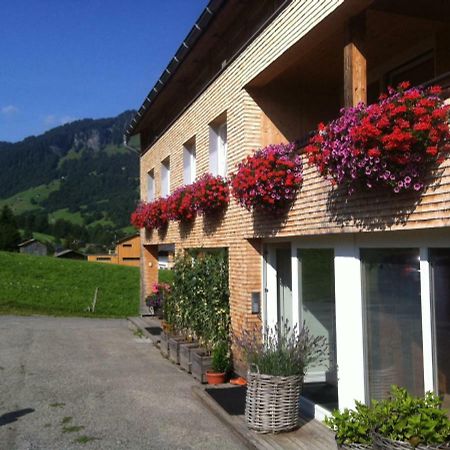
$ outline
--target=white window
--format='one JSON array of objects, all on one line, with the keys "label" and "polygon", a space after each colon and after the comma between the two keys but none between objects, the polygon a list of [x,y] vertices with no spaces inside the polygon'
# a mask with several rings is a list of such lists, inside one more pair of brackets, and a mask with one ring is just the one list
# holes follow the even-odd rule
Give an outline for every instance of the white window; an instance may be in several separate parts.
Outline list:
[{"label": "white window", "polygon": [[168,156],[166,159],[162,161],[161,166],[161,197],[167,197],[170,193],[170,159]]},{"label": "white window", "polygon": [[148,172],[147,177],[147,201],[150,202],[154,200],[155,198],[155,184],[154,171],[153,169]]},{"label": "white window", "polygon": [[193,183],[196,177],[196,156],[195,139],[192,139],[183,145],[183,174],[184,184],[189,184]]},{"label": "white window", "polygon": [[217,175],[226,176],[227,172],[227,126],[226,122],[223,122],[219,124],[210,125],[210,170],[213,175]]}]

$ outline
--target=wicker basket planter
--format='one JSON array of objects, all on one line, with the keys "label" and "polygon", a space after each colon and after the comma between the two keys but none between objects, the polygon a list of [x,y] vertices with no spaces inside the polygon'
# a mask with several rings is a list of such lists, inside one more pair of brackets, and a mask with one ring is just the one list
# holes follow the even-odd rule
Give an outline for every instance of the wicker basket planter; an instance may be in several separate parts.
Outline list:
[{"label": "wicker basket planter", "polygon": [[292,430],[299,427],[299,399],[303,381],[303,377],[299,375],[287,376],[288,377],[267,375],[249,371],[247,377],[247,390],[246,399],[245,418],[248,428],[261,433],[275,433]]},{"label": "wicker basket planter", "polygon": [[337,444],[337,448],[340,450],[372,450],[373,448],[372,444],[364,444],[356,443],[352,443],[350,444]]},{"label": "wicker basket planter", "polygon": [[380,435],[376,432],[373,432],[373,449],[376,450],[429,450],[450,449],[450,441],[442,444],[437,444],[423,445],[419,444],[417,447],[413,447],[410,443],[399,441],[395,441]]},{"label": "wicker basket planter", "polygon": [[184,370],[189,373],[191,373],[191,364],[192,366],[191,355],[193,350],[199,347],[199,343],[180,343],[179,348],[179,352],[180,368]]}]

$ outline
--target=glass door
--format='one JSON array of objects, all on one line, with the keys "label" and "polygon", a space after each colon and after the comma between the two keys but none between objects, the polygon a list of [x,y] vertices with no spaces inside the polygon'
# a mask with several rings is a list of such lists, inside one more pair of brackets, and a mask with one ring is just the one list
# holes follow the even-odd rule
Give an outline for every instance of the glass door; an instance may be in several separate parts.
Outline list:
[{"label": "glass door", "polygon": [[443,399],[443,407],[450,410],[450,359],[447,352],[450,346],[450,249],[430,249],[429,257],[431,268],[431,277],[432,297],[434,309],[434,335],[435,383],[438,393]]},{"label": "glass door", "polygon": [[395,384],[406,388],[414,395],[424,395],[424,385],[422,323],[420,281],[419,249],[384,248],[380,249],[361,249],[362,280],[365,321],[365,340],[367,387],[367,400],[385,398],[388,394],[391,385]]},{"label": "glass door", "polygon": [[313,336],[323,336],[327,340],[329,355],[327,361],[314,365],[309,368],[305,378],[304,395],[307,398],[331,411],[338,406],[336,346],[335,282],[334,271],[334,249],[297,249],[300,311],[301,318]]},{"label": "glass door", "polygon": [[286,248],[276,248],[276,265],[277,287],[277,310],[278,324],[281,330],[283,330],[283,324],[287,323],[289,327],[292,327],[294,322],[293,319],[292,290],[291,253],[290,247]]}]

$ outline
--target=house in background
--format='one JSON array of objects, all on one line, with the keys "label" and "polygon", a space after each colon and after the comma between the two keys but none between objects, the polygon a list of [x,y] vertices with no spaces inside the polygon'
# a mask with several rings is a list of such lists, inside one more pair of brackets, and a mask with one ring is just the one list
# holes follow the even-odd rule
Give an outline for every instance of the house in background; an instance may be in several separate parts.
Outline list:
[{"label": "house in background", "polygon": [[[158,253],[162,246],[174,245],[176,250],[202,248],[227,248],[229,257],[229,281],[232,328],[236,334],[254,324],[272,325],[287,319],[294,324],[305,323],[314,334],[325,336],[331,352],[326,364],[312,368],[305,379],[302,406],[319,418],[335,407],[353,407],[356,399],[364,402],[384,397],[393,383],[406,387],[415,395],[431,390],[443,396],[445,405],[450,407],[450,366],[447,351],[450,344],[450,161],[443,161],[440,174],[415,201],[408,195],[381,195],[371,192],[349,198],[336,192],[303,157],[304,183],[285,221],[265,215],[253,215],[231,201],[226,213],[213,224],[198,216],[188,233],[173,221],[164,233],[141,230],[143,299],[158,276]],[[257,148],[288,141],[307,142],[308,133],[319,123],[336,118],[341,107],[374,101],[386,87],[407,79],[414,84],[435,82],[450,87],[450,11],[444,3],[421,0],[247,0],[211,0],[144,102],[127,131],[127,138],[139,133],[141,140],[141,199],[147,202],[164,195],[208,172],[225,176],[234,171],[237,164]],[[260,295],[260,309],[251,302]]]},{"label": "house in background", "polygon": [[47,246],[39,241],[33,238],[23,242],[18,245],[20,253],[28,254],[38,256],[47,256],[48,253]]},{"label": "house in background", "polygon": [[88,262],[98,262],[115,264],[139,267],[140,265],[141,246],[140,241],[140,235],[132,235],[117,241],[114,253],[108,254],[88,255]]},{"label": "house in background", "polygon": [[61,251],[54,254],[54,257],[62,259],[83,260],[87,260],[86,255],[78,251],[71,249],[66,249]]}]

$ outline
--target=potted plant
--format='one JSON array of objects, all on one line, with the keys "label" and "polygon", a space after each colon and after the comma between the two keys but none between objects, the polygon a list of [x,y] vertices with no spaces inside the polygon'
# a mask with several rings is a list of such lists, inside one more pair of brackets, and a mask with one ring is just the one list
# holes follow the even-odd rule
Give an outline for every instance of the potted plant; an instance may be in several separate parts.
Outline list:
[{"label": "potted plant", "polygon": [[163,318],[163,312],[164,300],[170,291],[170,285],[166,283],[154,283],[152,287],[152,291],[150,295],[146,297],[145,303],[149,309],[150,313],[151,313],[159,318]]},{"label": "potted plant", "polygon": [[325,422],[336,434],[336,440],[339,448],[344,449],[410,450],[450,449],[450,421],[445,410],[441,408],[442,402],[436,394],[428,392],[422,397],[413,397],[403,388],[392,386],[389,398],[379,401],[372,401],[370,406],[357,402],[354,410],[346,409],[342,412],[335,410],[330,417],[326,418]]},{"label": "potted plant", "polygon": [[450,448],[450,421],[447,415],[447,411],[441,408],[443,401],[435,394],[429,391],[422,397],[413,397],[403,388],[392,386],[389,398],[378,402],[372,402],[375,414],[376,426],[373,435],[374,448],[381,450],[395,450],[399,449],[410,450],[416,449],[421,450]]},{"label": "potted plant", "polygon": [[230,359],[229,350],[228,346],[226,342],[219,342],[215,347],[212,352],[211,369],[206,371],[206,376],[208,384],[220,384],[225,383],[226,378],[227,374],[230,369]]},{"label": "potted plant", "polygon": [[356,406],[354,410],[346,408],[342,412],[338,410],[333,411],[331,416],[327,417],[324,421],[335,433],[335,437],[338,448],[343,450],[350,449],[360,449],[365,450],[372,449],[372,431],[376,426],[375,414],[372,408],[360,402],[355,402]]},{"label": "potted plant", "polygon": [[299,426],[299,399],[304,376],[310,363],[323,361],[326,356],[326,341],[324,337],[313,337],[304,324],[300,330],[296,326],[291,328],[286,321],[280,326],[258,330],[261,334],[255,336],[255,332],[246,331],[241,337],[236,339],[236,343],[242,350],[248,364],[245,418],[248,428],[264,433],[273,433],[292,430]]}]

